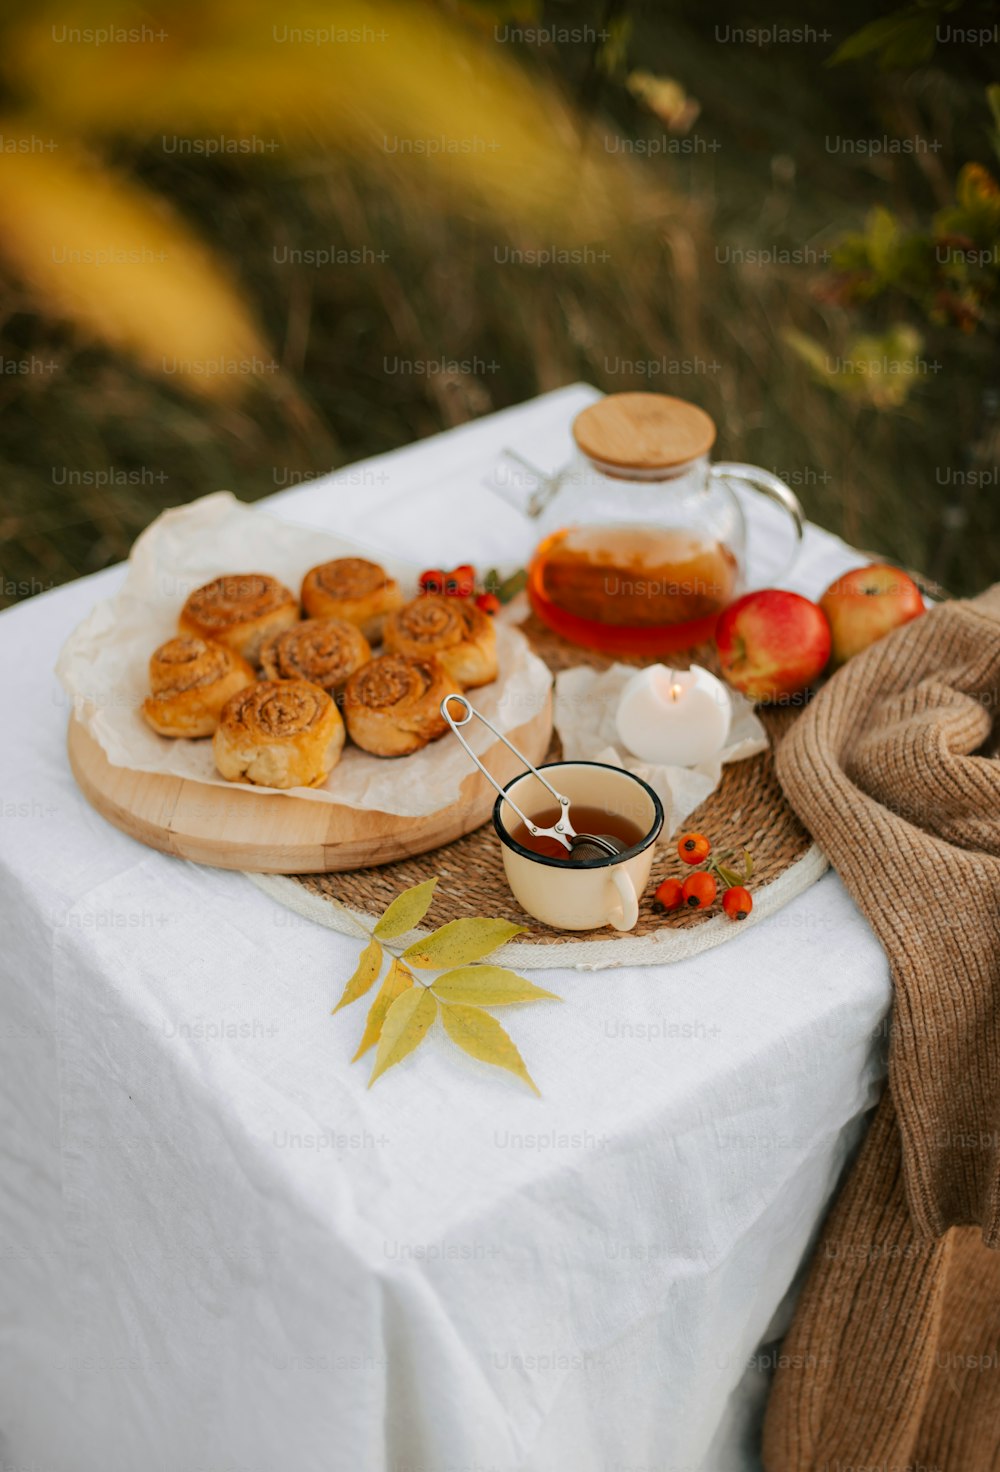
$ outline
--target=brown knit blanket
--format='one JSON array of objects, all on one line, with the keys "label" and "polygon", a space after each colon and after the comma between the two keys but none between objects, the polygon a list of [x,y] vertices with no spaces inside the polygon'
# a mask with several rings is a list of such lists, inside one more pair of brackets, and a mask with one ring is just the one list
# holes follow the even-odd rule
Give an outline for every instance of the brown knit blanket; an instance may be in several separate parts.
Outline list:
[{"label": "brown knit blanket", "polygon": [[857,656],[828,683],[793,728],[777,755],[778,776],[791,804],[832,862],[889,955],[894,986],[888,1089],[821,1236],[776,1377],[765,1421],[764,1462],[770,1472],[1000,1472],[1000,1159],[1000,583],[978,599],[939,606]]}]

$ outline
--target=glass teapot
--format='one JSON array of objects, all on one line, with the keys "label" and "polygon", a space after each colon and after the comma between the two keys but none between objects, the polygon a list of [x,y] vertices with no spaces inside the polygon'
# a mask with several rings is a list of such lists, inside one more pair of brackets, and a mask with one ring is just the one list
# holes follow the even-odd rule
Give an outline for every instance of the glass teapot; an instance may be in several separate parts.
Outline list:
[{"label": "glass teapot", "polygon": [[691,648],[712,636],[719,613],[746,589],[746,523],[730,481],[748,484],[782,506],[793,524],[793,562],[803,537],[804,519],[798,500],[784,482],[763,468],[737,463],[710,464],[708,455],[717,434],[713,420],[701,409],[676,398],[652,393],[620,393],[605,397],[584,409],[574,420],[575,457],[570,465],[548,478],[510,450],[503,453],[506,474],[495,471],[492,486],[509,500],[514,487],[531,484],[530,495],[519,497],[520,509],[538,522],[540,537],[528,569],[528,594],[535,613],[556,632],[575,643],[611,653],[654,656]]}]

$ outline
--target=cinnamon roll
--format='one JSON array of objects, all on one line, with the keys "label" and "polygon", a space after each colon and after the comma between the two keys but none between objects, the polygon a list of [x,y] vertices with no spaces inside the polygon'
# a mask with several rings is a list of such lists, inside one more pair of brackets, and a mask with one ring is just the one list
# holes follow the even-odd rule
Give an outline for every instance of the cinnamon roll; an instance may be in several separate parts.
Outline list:
[{"label": "cinnamon roll", "polygon": [[260,659],[263,675],[272,680],[301,678],[311,681],[333,695],[341,689],[351,675],[371,658],[371,649],[361,630],[344,619],[308,619],[266,639],[261,647]]},{"label": "cinnamon roll", "polygon": [[218,771],[228,780],[278,788],[321,785],[339,759],[345,738],[344,725],[336,706],[326,691],[304,680],[258,681],[236,694],[223,709],[213,740],[213,752]]},{"label": "cinnamon roll", "polygon": [[384,616],[402,605],[403,597],[400,587],[379,565],[365,559],[351,557],[332,560],[313,568],[306,574],[301,591],[302,604],[307,618],[342,618],[360,628],[367,639],[376,643],[381,637]]},{"label": "cinnamon roll", "polygon": [[193,636],[178,636],[161,645],[150,658],[149,679],[152,693],[144,702],[142,709],[146,720],[155,731],[164,736],[196,738],[212,735],[217,726],[222,708],[231,697],[255,680],[253,669],[240,655],[221,645]]},{"label": "cinnamon roll", "polygon": [[457,692],[457,684],[435,658],[391,653],[377,657],[351,676],[345,688],[343,709],[348,731],[353,741],[368,752],[380,756],[397,756],[412,753],[444,734],[447,724],[439,711],[441,702],[448,694]]},{"label": "cinnamon roll", "polygon": [[252,663],[257,663],[261,644],[265,638],[294,624],[299,618],[298,606],[292,593],[275,578],[258,572],[221,576],[194,591],[185,602],[179,621],[179,631],[215,641],[234,650]]},{"label": "cinnamon roll", "polygon": [[484,685],[496,678],[498,671],[495,630],[491,619],[468,599],[424,594],[385,620],[384,641],[387,650],[408,655],[434,655],[452,677],[466,688]]}]

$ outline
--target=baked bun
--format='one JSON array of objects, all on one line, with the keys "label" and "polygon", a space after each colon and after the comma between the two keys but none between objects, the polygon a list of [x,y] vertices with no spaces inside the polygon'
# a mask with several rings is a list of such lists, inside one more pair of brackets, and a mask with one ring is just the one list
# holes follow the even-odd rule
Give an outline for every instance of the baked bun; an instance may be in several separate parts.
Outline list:
[{"label": "baked bun", "polygon": [[349,679],[344,691],[343,710],[349,734],[357,745],[377,756],[397,756],[413,753],[445,733],[447,724],[440,712],[441,700],[458,691],[457,684],[434,657],[411,657],[393,653],[380,656],[364,666]]},{"label": "baked bun", "polygon": [[496,678],[498,671],[495,629],[492,620],[469,599],[425,594],[415,599],[386,620],[383,635],[386,650],[413,656],[432,655],[438,659],[452,678],[466,688],[484,685]]},{"label": "baked bun", "polygon": [[233,695],[254,681],[254,670],[240,655],[221,645],[189,635],[175,637],[159,647],[150,658],[149,679],[152,694],[143,702],[143,713],[150,726],[163,736],[197,738],[212,735],[217,726],[222,708]]},{"label": "baked bun", "polygon": [[338,761],[345,739],[344,725],[333,699],[317,686],[303,680],[258,681],[236,694],[224,707],[212,742],[216,766],[225,779],[282,789],[321,785]]},{"label": "baked bun", "polygon": [[332,560],[313,568],[306,574],[301,591],[302,604],[307,618],[342,618],[359,627],[369,641],[376,642],[382,637],[382,626],[385,615],[400,607],[404,601],[400,586],[379,565],[365,559],[352,557]]},{"label": "baked bun", "polygon": [[276,579],[266,574],[247,573],[221,576],[194,591],[186,600],[179,619],[179,632],[215,641],[235,651],[253,664],[257,663],[261,644],[265,638],[298,622],[299,610],[293,594]]},{"label": "baked bun", "polygon": [[270,680],[305,678],[332,694],[341,689],[351,675],[371,658],[371,647],[358,627],[342,619],[307,619],[277,634],[269,636],[261,646],[260,659],[263,675]]}]

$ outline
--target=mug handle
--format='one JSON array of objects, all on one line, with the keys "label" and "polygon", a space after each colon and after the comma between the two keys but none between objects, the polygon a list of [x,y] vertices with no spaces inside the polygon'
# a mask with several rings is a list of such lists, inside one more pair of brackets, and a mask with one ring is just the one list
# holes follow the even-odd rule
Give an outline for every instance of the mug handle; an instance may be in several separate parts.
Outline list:
[{"label": "mug handle", "polygon": [[629,876],[621,867],[611,868],[610,877],[621,899],[621,905],[609,915],[608,921],[616,930],[625,931],[633,929],[637,922],[639,911],[637,894]]},{"label": "mug handle", "polygon": [[784,509],[792,522],[794,531],[794,541],[791,555],[787,563],[775,576],[776,581],[788,575],[797,561],[804,537],[805,518],[799,499],[780,478],[763,468],[739,462],[721,462],[710,466],[710,474],[713,478],[738,480],[761,492]]}]

